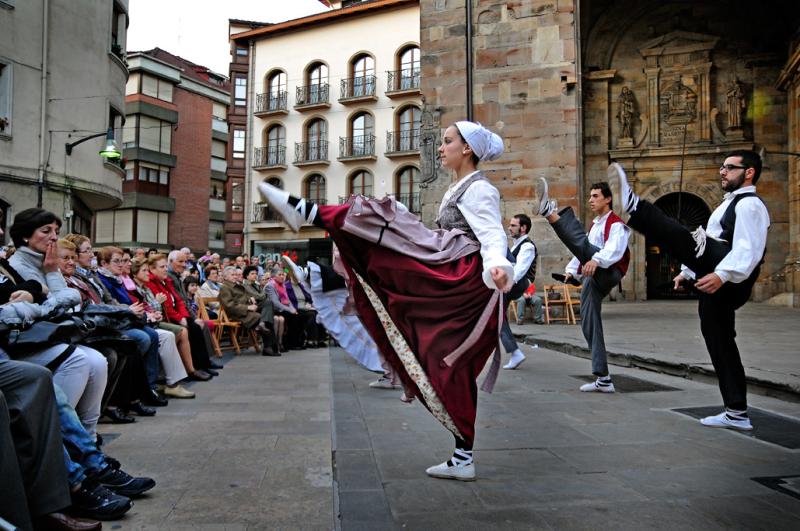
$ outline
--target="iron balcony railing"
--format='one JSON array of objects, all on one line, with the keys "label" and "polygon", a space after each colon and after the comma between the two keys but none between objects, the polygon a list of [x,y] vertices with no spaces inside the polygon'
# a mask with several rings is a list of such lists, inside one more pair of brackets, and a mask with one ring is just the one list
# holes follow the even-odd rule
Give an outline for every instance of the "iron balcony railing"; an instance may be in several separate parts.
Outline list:
[{"label": "iron balcony railing", "polygon": [[339,137],[339,158],[353,158],[375,156],[375,134],[349,137]]},{"label": "iron balcony railing", "polygon": [[281,166],[286,164],[286,146],[269,146],[267,147],[260,147],[254,148],[253,167],[262,167]]},{"label": "iron balcony railing", "polygon": [[341,80],[340,93],[340,98],[344,99],[364,97],[375,96],[376,92],[376,75],[367,75],[358,77],[343,79]]},{"label": "iron balcony railing", "polygon": [[420,129],[411,129],[409,130],[387,131],[387,153],[392,153],[412,151],[418,151],[420,148]]},{"label": "iron balcony railing", "polygon": [[415,89],[419,89],[420,85],[420,78],[421,70],[418,68],[410,68],[393,71],[387,71],[387,91],[399,91]]},{"label": "iron balcony railing", "polygon": [[265,93],[256,95],[255,109],[255,113],[271,112],[278,111],[287,111],[287,90],[274,93]]},{"label": "iron balcony railing", "polygon": [[316,84],[304,86],[298,86],[296,89],[296,105],[300,106],[318,104],[325,104],[329,102],[329,85],[325,83],[323,84]]},{"label": "iron balcony railing", "polygon": [[328,161],[328,141],[315,141],[313,142],[295,143],[295,163],[311,162],[318,161]]},{"label": "iron balcony railing", "polygon": [[253,203],[253,208],[251,214],[251,223],[270,222],[279,222],[284,219],[266,203]]},{"label": "iron balcony railing", "polygon": [[403,203],[407,207],[409,211],[413,213],[417,213],[421,212],[420,195],[417,191],[417,193],[413,193],[397,194],[396,199],[398,202]]}]

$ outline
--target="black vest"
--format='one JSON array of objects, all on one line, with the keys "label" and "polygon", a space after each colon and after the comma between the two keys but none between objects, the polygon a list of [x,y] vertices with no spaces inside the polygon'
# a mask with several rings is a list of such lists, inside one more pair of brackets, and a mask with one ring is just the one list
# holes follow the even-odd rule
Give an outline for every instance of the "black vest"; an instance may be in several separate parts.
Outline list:
[{"label": "black vest", "polygon": [[530,283],[534,283],[538,259],[538,250],[533,242],[527,235],[524,240],[518,245],[515,248],[511,253],[515,260],[515,261],[525,241],[529,242],[533,245],[535,254],[534,259],[529,269],[524,276]]},{"label": "black vest", "polygon": [[[732,247],[736,218],[736,206],[739,201],[746,197],[756,197],[764,202],[756,193],[750,192],[740,194],[735,194],[720,221],[722,231],[719,238],[725,240],[726,245],[730,248]],[[761,266],[764,262],[764,258],[766,253],[766,246],[764,251],[761,260],[747,279],[740,284],[752,287],[760,273]]]}]

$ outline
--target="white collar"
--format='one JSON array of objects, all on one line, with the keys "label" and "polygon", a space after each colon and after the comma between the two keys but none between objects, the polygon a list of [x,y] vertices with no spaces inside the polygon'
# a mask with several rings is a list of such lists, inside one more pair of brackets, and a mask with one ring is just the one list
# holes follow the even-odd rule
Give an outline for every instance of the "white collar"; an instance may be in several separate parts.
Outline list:
[{"label": "white collar", "polygon": [[740,187],[732,192],[728,192],[723,195],[723,201],[731,198],[735,195],[738,195],[746,193],[756,193],[756,188],[753,184],[748,186]]},{"label": "white collar", "polygon": [[593,222],[595,225],[598,224],[604,223],[607,219],[613,210],[609,210],[609,212],[608,212],[602,216],[598,216],[594,218]]}]

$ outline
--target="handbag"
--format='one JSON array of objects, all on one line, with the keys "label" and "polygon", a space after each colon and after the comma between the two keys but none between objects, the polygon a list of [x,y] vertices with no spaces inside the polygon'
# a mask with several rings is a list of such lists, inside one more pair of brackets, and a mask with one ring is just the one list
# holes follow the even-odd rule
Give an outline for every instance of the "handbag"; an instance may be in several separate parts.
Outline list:
[{"label": "handbag", "polygon": [[78,343],[90,334],[95,325],[71,314],[57,314],[35,321],[28,325],[14,325],[0,324],[0,346],[10,354],[13,359],[22,355],[41,351],[51,346],[61,343],[71,345]]}]

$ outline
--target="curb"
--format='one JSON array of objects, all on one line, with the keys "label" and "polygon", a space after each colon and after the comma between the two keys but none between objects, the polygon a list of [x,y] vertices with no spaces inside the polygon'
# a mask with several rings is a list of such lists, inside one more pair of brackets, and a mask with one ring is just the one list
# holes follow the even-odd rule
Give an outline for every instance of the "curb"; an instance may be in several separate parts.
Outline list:
[{"label": "curb", "polygon": [[[688,379],[705,378],[716,380],[716,375],[715,371],[704,366],[666,361],[642,354],[613,352],[608,351],[608,363],[617,366],[637,368]],[[571,343],[538,338],[531,335],[519,334],[513,336],[527,345],[539,344],[539,347],[586,359],[591,359],[591,351],[587,348]],[[800,384],[796,385],[774,381],[747,375],[746,380],[747,384],[767,394],[777,392],[783,394],[790,395],[796,400],[800,400]]]}]

